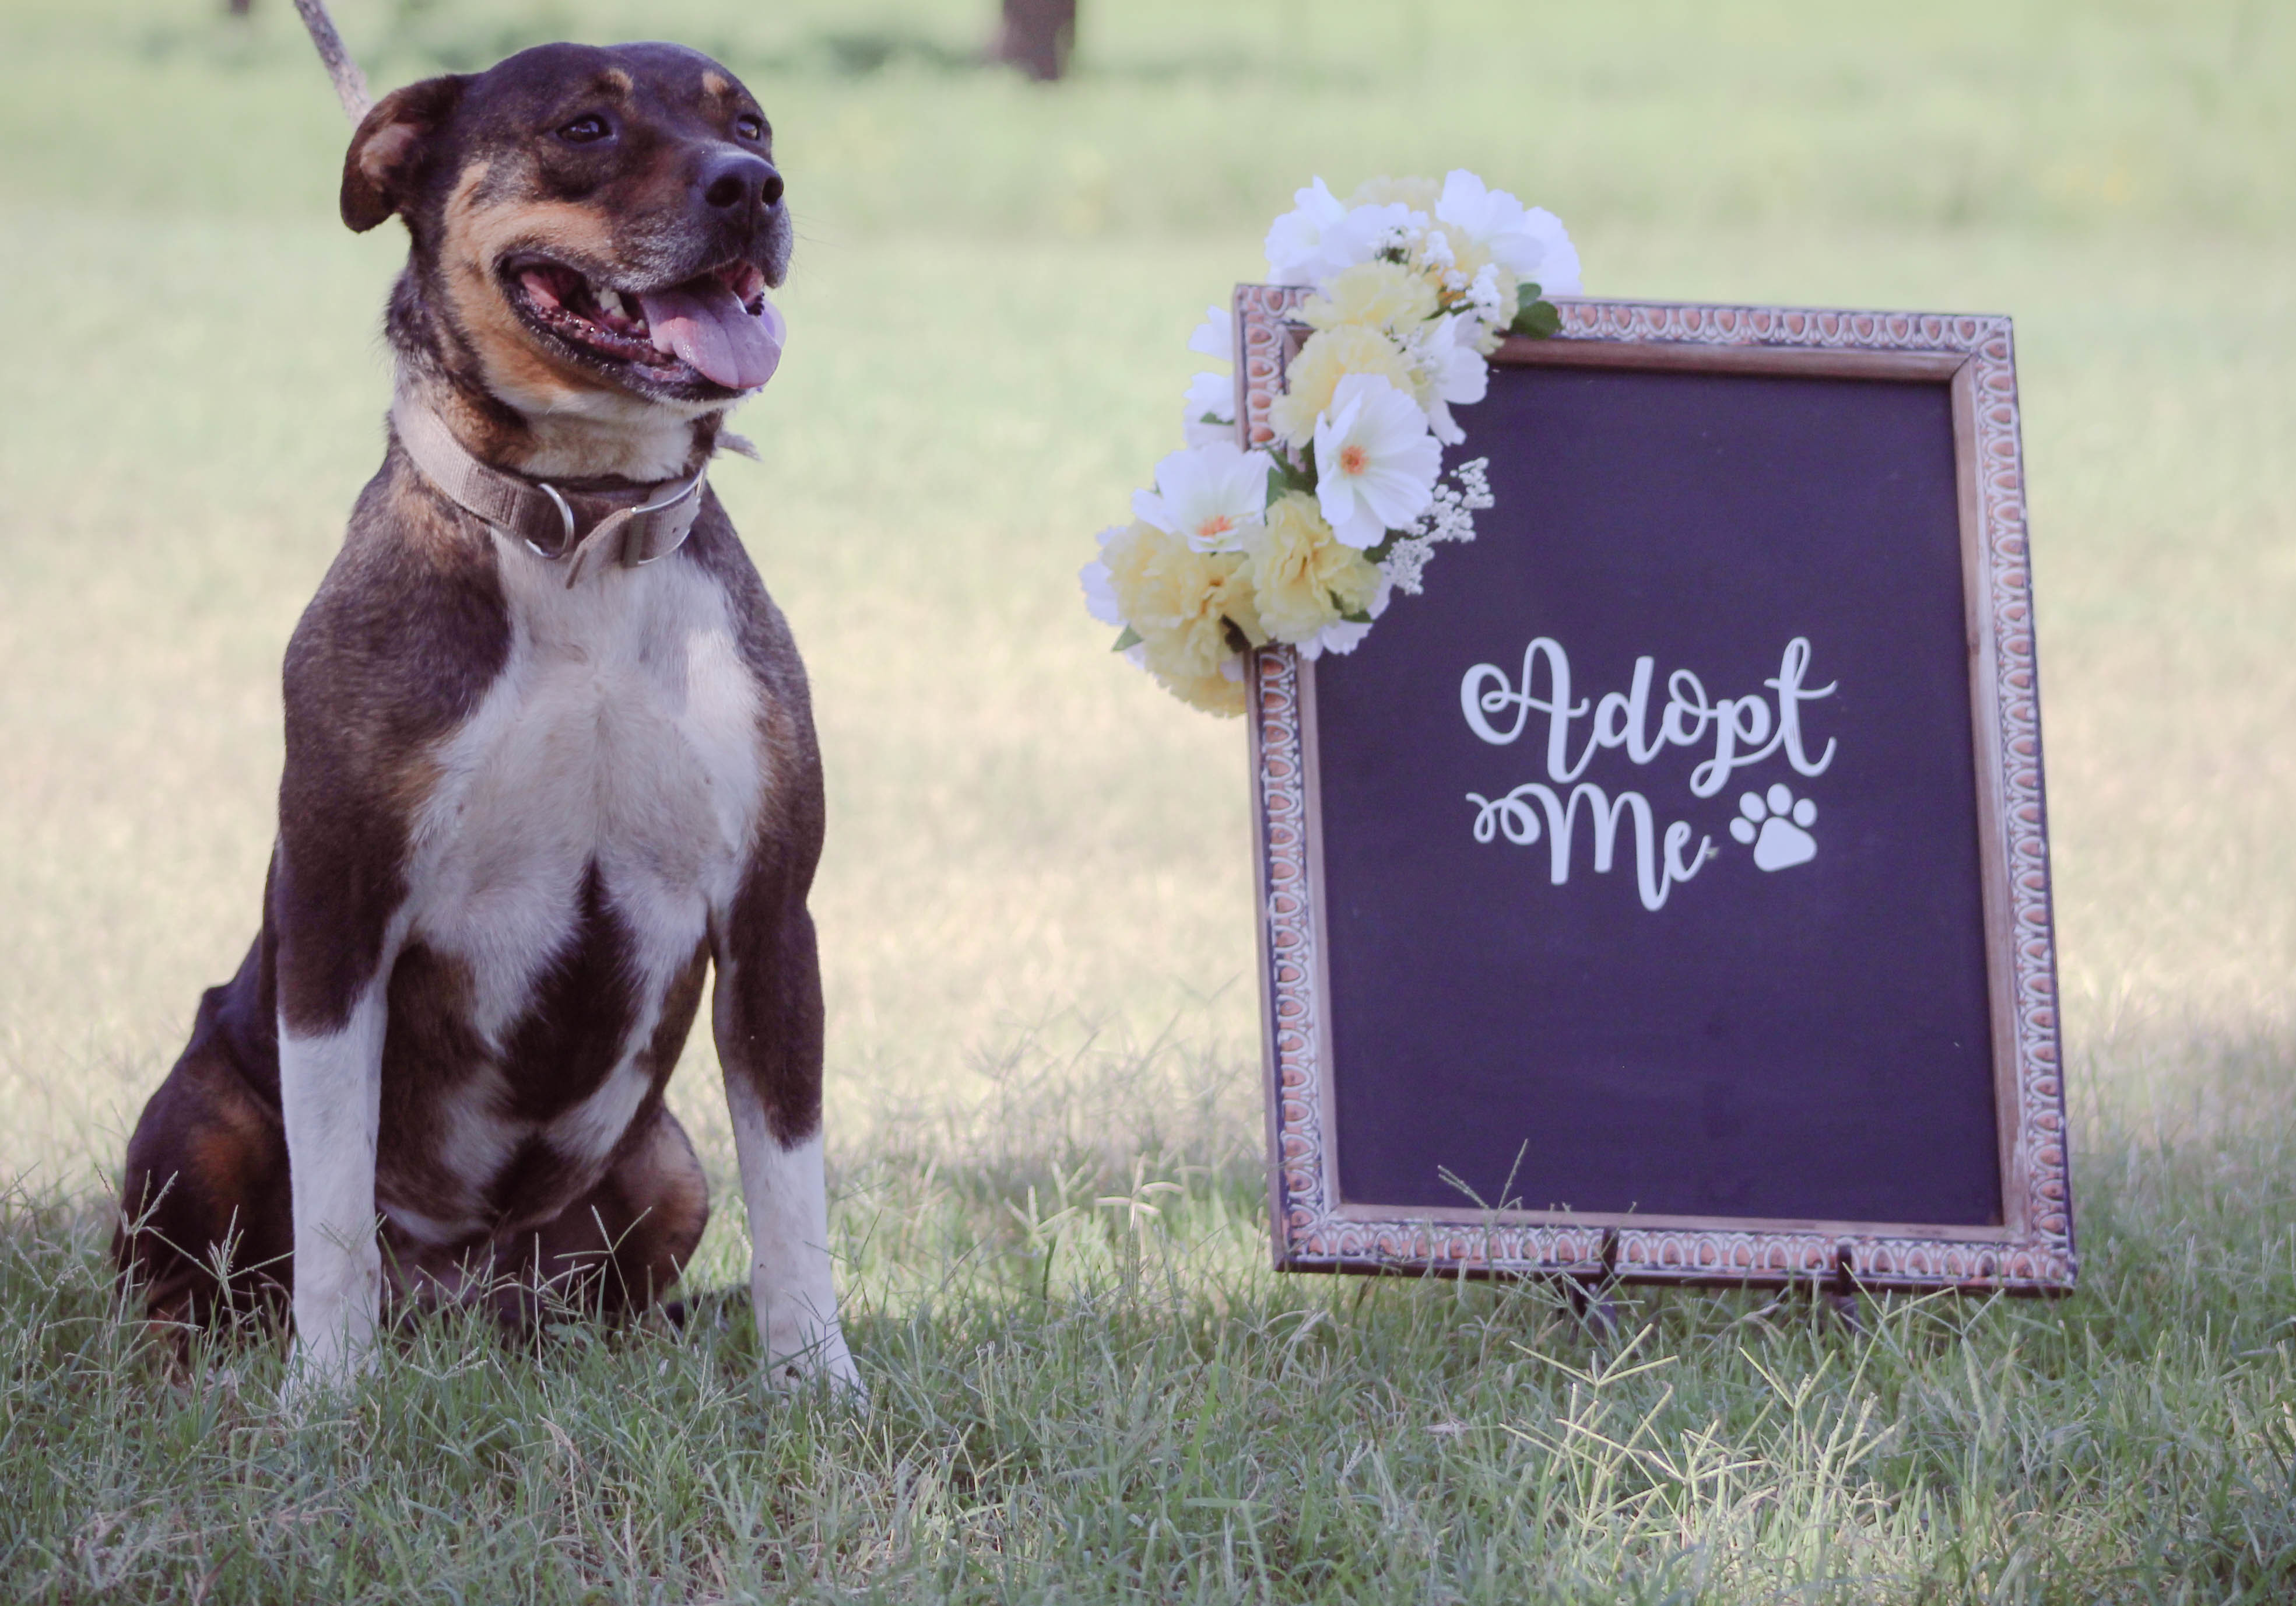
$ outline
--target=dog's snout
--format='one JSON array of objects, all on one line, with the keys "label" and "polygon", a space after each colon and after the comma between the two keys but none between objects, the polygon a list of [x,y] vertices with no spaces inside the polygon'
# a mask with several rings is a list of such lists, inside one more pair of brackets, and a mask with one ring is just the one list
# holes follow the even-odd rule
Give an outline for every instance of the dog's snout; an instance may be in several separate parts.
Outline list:
[{"label": "dog's snout", "polygon": [[716,153],[704,162],[698,181],[703,203],[715,210],[738,215],[773,207],[783,194],[783,181],[775,168],[763,158],[747,152],[731,151]]}]

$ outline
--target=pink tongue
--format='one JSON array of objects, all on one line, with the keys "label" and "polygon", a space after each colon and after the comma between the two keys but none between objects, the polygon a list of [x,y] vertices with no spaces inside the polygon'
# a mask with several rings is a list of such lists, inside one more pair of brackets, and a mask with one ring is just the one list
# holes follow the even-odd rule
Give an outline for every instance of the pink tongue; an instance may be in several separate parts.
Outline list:
[{"label": "pink tongue", "polygon": [[765,384],[777,368],[786,328],[781,313],[767,301],[758,317],[748,314],[731,290],[712,282],[705,289],[686,285],[638,295],[656,348],[675,354],[714,383],[732,390],[748,390]]}]

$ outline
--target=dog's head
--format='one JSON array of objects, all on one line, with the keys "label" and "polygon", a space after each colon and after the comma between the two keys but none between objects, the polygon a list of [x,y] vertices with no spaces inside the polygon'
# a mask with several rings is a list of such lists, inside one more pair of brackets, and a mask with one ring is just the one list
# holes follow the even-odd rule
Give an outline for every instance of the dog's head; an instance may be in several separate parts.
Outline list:
[{"label": "dog's head", "polygon": [[605,48],[555,44],[519,53],[482,74],[430,78],[389,94],[363,119],[348,150],[340,199],[344,222],[361,232],[398,214],[414,239],[410,268],[436,338],[451,344],[450,366],[475,364],[485,390],[527,413],[548,413],[627,397],[691,416],[719,409],[769,376],[780,346],[780,319],[763,294],[785,276],[792,236],[767,117],[745,86],[710,58],[676,45],[649,44]]}]

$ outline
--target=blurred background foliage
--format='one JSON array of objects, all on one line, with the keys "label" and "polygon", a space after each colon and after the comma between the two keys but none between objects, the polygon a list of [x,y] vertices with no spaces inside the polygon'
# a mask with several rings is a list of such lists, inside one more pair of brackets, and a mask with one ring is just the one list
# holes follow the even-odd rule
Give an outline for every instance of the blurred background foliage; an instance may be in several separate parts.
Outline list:
[{"label": "blurred background foliage", "polygon": [[[1406,0],[1350,5],[1301,0],[1086,0],[1070,78],[1049,90],[981,63],[996,20],[993,0],[800,0],[770,5],[700,0],[339,0],[345,37],[379,87],[439,70],[469,70],[543,39],[673,37],[713,54],[743,74],[768,103],[814,217],[855,229],[932,227],[996,236],[1219,230],[1261,225],[1281,201],[1267,176],[1471,168],[1524,183],[1575,225],[1754,223],[2276,232],[2296,216],[2296,9],[2276,0],[1967,0],[1833,7],[1767,0],[1719,6],[1670,0],[1589,6],[1526,0]],[[305,217],[328,195],[339,135],[287,0],[257,0],[250,19],[226,20],[217,0],[8,0],[0,147],[53,158],[5,163],[0,194]],[[234,155],[251,139],[277,159],[254,167]]]}]

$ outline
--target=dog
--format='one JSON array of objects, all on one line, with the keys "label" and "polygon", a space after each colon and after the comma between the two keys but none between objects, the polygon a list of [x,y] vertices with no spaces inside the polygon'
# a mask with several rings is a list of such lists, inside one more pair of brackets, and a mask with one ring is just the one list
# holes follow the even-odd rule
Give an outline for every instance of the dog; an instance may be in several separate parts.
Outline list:
[{"label": "dog", "polygon": [[771,376],[782,327],[764,292],[784,280],[793,237],[767,117],[735,76],[698,52],[660,45],[530,48],[480,74],[438,77],[395,90],[364,116],[345,155],[340,211],[354,232],[401,218],[411,246],[384,318],[397,378],[384,463],[357,499],[342,548],[291,637],[283,668],[285,760],[260,930],[233,980],[203,994],[188,1045],[141,1115],[127,1152],[114,1264],[155,1320],[198,1325],[254,1305],[292,1311],[292,1377],[347,1379],[368,1363],[383,1314],[403,1304],[488,1301],[513,1324],[566,1302],[609,1316],[658,1305],[694,1250],[709,1214],[705,1176],[663,1093],[714,969],[713,1019],[751,1237],[753,1313],[772,1378],[860,1388],[838,1320],[827,1233],[821,1109],[824,1004],[808,895],[824,838],[824,791],[806,677],[791,637],[706,479],[729,408]]}]

